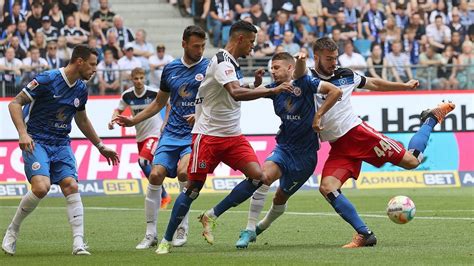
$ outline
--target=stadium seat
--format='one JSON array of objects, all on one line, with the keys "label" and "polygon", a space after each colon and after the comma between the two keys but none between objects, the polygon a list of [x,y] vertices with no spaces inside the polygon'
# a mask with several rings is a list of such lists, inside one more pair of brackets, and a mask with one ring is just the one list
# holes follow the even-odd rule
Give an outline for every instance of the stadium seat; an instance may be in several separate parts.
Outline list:
[{"label": "stadium seat", "polygon": [[364,39],[359,39],[354,41],[354,46],[360,54],[366,58],[369,56],[370,56],[371,51],[370,50],[372,42],[370,40]]}]

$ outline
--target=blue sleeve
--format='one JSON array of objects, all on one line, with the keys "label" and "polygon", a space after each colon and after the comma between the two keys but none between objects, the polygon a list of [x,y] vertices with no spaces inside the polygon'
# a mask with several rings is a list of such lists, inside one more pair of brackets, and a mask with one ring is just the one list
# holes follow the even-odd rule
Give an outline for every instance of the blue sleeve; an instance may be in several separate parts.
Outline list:
[{"label": "blue sleeve", "polygon": [[301,86],[299,87],[303,89],[301,90],[311,90],[311,93],[318,93],[319,89],[320,81],[320,79],[314,77],[309,75],[305,75],[296,80],[296,85]]},{"label": "blue sleeve", "polygon": [[48,73],[42,73],[40,74],[39,74],[24,87],[23,90],[28,96],[32,101],[42,96],[47,92],[50,90],[49,85],[51,81],[51,79]]},{"label": "blue sleeve", "polygon": [[167,84],[167,78],[170,67],[169,69],[168,65],[169,67],[169,64],[165,66],[162,73],[160,84],[160,90],[164,91],[169,93],[171,91],[168,85]]},{"label": "blue sleeve", "polygon": [[83,87],[84,92],[83,97],[81,97],[80,105],[77,107],[77,111],[83,111],[85,110],[85,106],[87,102],[88,98],[88,89],[86,84],[84,82]]},{"label": "blue sleeve", "polygon": [[310,86],[312,90],[313,93],[317,93],[319,92],[319,88],[321,83],[321,81],[320,79],[313,76],[307,76],[309,80]]}]

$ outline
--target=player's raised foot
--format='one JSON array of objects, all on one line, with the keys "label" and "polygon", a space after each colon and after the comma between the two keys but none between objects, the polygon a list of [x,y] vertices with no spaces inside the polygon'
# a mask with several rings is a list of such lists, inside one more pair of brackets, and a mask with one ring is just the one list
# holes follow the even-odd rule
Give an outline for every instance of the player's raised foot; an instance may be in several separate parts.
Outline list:
[{"label": "player's raised foot", "polygon": [[442,103],[438,104],[438,106],[432,109],[428,109],[423,111],[421,114],[421,121],[423,122],[429,117],[431,117],[437,120],[437,122],[441,124],[448,113],[455,109],[455,104],[451,102],[445,102],[443,101]]},{"label": "player's raised foot", "polygon": [[187,243],[187,237],[188,233],[184,227],[178,227],[173,237],[172,243],[173,247],[180,247]]},{"label": "player's raised foot", "polygon": [[11,224],[6,231],[5,235],[2,242],[2,249],[6,254],[10,255],[14,255],[16,251],[16,241],[18,237],[18,232],[16,232],[13,230]]},{"label": "player's raised foot", "polygon": [[87,252],[88,246],[86,244],[82,244],[82,245],[75,247],[73,247],[73,251],[72,254],[75,255],[91,255],[91,254],[88,250]]},{"label": "player's raised foot", "polygon": [[172,199],[170,195],[168,194],[167,196],[161,199],[161,202],[160,209],[167,209],[168,205],[171,203]]},{"label": "player's raised foot", "polygon": [[257,224],[256,228],[256,232],[255,230],[257,236],[260,235],[264,230],[265,232],[265,229],[261,229],[261,227]]},{"label": "player's raised foot", "polygon": [[158,242],[157,237],[150,234],[149,234],[144,237],[144,238],[136,247],[137,250],[141,250],[150,248],[157,245]]},{"label": "player's raised foot", "polygon": [[239,239],[236,243],[236,248],[241,249],[247,248],[250,242],[255,242],[256,240],[256,236],[257,236],[255,231],[246,230],[242,230],[240,233]]},{"label": "player's raised foot", "polygon": [[375,246],[377,242],[377,239],[374,233],[372,231],[369,235],[355,234],[351,242],[343,246],[343,248],[356,248],[370,246]]},{"label": "player's raised foot", "polygon": [[202,225],[203,226],[203,230],[202,234],[207,242],[212,245],[214,242],[214,237],[212,233],[212,230],[215,228],[216,224],[216,220],[210,217],[204,212],[198,217],[199,221]]},{"label": "player's raised foot", "polygon": [[157,250],[155,251],[158,255],[167,254],[170,252],[171,245],[169,245],[171,244],[167,242],[163,242],[159,244]]}]

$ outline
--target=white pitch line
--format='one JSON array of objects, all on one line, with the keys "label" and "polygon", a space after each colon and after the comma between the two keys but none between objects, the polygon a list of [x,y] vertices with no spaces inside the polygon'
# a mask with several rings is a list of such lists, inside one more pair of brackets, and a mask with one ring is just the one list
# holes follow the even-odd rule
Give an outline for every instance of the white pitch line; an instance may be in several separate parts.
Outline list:
[{"label": "white pitch line", "polygon": [[[85,207],[86,210],[116,211],[143,211],[143,208],[132,208],[110,207]],[[288,215],[305,216],[340,216],[336,213],[330,212],[293,212],[284,212]],[[419,216],[414,217],[418,220],[459,220],[474,221],[474,218],[468,217],[439,217]],[[386,219],[388,217],[385,215],[381,215],[365,213],[358,214],[362,217],[375,218],[382,218]],[[63,210],[67,207],[40,207],[40,209],[54,209]],[[243,214],[248,214],[248,211],[233,211],[231,210],[226,213]],[[0,209],[16,209],[16,206],[0,206]],[[202,213],[204,210],[190,210],[190,212],[195,213]],[[172,210],[159,210],[162,211],[169,212]],[[436,212],[436,210],[425,210],[428,211]],[[464,210],[469,212],[473,210],[471,210]],[[462,210],[455,210],[458,211],[464,211]]]}]

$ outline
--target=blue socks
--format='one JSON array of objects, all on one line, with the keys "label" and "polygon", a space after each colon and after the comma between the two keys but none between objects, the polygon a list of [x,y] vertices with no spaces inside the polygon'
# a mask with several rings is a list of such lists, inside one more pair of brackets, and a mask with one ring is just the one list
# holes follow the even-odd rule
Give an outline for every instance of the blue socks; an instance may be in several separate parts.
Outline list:
[{"label": "blue socks", "polygon": [[360,234],[365,235],[369,235],[371,232],[359,216],[356,210],[350,201],[341,193],[335,191],[328,196],[329,201],[332,206],[341,217],[347,222]]},{"label": "blue socks", "polygon": [[411,139],[408,146],[408,150],[413,153],[414,156],[418,158],[421,163],[422,157],[420,157],[426,148],[429,138],[430,134],[437,123],[437,120],[431,117],[428,117],[420,128]]},{"label": "blue socks", "polygon": [[219,203],[214,207],[214,214],[218,217],[223,213],[229,209],[238,205],[246,200],[251,197],[261,184],[259,180],[245,179],[236,186],[231,192],[228,196],[227,196]]},{"label": "blue socks", "polygon": [[183,192],[181,192],[176,200],[174,205],[172,211],[166,232],[164,236],[164,239],[168,241],[172,241],[174,233],[181,222],[188,212],[193,201],[190,197]]}]

